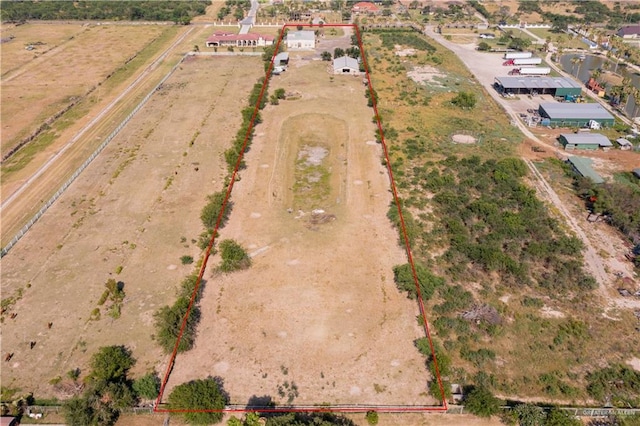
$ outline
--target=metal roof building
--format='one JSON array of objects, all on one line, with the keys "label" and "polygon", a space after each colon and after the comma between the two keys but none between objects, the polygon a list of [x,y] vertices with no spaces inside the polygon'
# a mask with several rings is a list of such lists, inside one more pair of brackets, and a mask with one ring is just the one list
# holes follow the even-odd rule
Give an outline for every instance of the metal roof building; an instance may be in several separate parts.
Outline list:
[{"label": "metal roof building", "polygon": [[495,81],[494,85],[500,93],[527,94],[550,94],[554,96],[564,97],[568,95],[573,96],[580,96],[582,88],[580,84],[572,79],[564,77],[516,76],[510,76],[508,77],[495,77]]},{"label": "metal roof building", "polygon": [[359,74],[359,64],[358,60],[347,56],[344,56],[333,59],[333,70],[334,74]]},{"label": "metal roof building", "polygon": [[589,150],[596,150],[600,147],[609,148],[613,146],[610,140],[604,135],[597,133],[570,133],[568,134],[562,134],[559,136],[559,140],[563,145],[566,150],[582,149]]},{"label": "metal roof building", "polygon": [[539,112],[544,122],[553,127],[584,127],[588,126],[590,121],[595,121],[604,127],[614,125],[614,118],[602,105],[595,103],[562,103],[548,102],[539,104]]},{"label": "metal roof building", "polygon": [[314,31],[304,30],[299,31],[290,31],[287,33],[285,41],[288,49],[311,49],[315,48],[315,35]]},{"label": "metal roof building", "polygon": [[575,172],[584,177],[591,179],[595,184],[604,183],[604,179],[599,175],[595,171],[591,166],[592,160],[588,158],[583,157],[571,156],[567,161],[572,167]]}]

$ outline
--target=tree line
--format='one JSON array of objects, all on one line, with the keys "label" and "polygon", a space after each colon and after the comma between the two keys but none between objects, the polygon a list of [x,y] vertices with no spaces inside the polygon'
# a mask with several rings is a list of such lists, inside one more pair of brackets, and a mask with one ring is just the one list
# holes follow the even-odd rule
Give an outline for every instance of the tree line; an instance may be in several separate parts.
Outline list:
[{"label": "tree line", "polygon": [[15,22],[33,20],[120,20],[143,21],[171,21],[182,24],[188,24],[193,17],[204,14],[207,6],[211,4],[210,1],[198,0],[169,1],[165,0],[154,1],[148,0],[119,1],[107,0],[85,1],[3,1],[0,10],[0,18],[3,22],[10,21]]}]

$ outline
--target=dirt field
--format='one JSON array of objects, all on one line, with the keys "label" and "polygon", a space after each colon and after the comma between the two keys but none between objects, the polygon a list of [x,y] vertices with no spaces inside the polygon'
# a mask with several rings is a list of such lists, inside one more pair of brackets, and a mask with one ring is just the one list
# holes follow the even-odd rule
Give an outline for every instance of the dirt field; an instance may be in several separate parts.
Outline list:
[{"label": "dirt field", "polygon": [[[73,35],[73,39],[65,42],[41,55],[34,54],[33,59],[3,74],[1,99],[3,106],[1,114],[3,143],[2,148],[3,155],[23,138],[32,132],[44,121],[62,109],[76,98],[82,96],[128,60],[169,27],[156,25],[100,25],[84,26],[70,26],[82,31]],[[32,41],[40,40],[40,31],[43,27],[47,36],[51,31],[46,24],[29,24],[15,28],[25,33],[5,45],[19,44],[21,39]],[[15,61],[12,57],[13,49],[5,50],[3,43],[2,56],[3,68],[6,59],[8,65],[20,61],[22,54]]]},{"label": "dirt field", "polygon": [[[240,110],[245,104],[250,89],[263,70],[259,58],[194,58],[186,62],[31,230],[2,260],[2,297],[22,296],[3,317],[2,334],[2,353],[15,353],[10,363],[5,363],[1,371],[2,385],[35,392],[39,397],[66,396],[47,383],[77,366],[86,373],[88,359],[99,347],[112,344],[128,344],[138,362],[133,373],[141,373],[158,366],[164,356],[152,338],[154,331],[152,315],[160,306],[174,302],[177,285],[194,267],[180,265],[181,255],[198,256],[200,250],[191,243],[202,231],[199,215],[207,194],[220,189],[225,169],[220,156],[240,125]],[[100,320],[89,320],[109,277],[124,282],[125,297],[121,317],[113,320],[102,306]],[[32,350],[28,344],[37,342]],[[17,314],[10,320],[9,313]]]},{"label": "dirt field", "polygon": [[[279,404],[395,404],[422,405],[438,403],[426,394],[428,376],[424,360],[412,343],[424,334],[416,322],[417,305],[395,290],[392,267],[407,260],[397,243],[397,235],[385,216],[391,198],[388,177],[380,162],[381,147],[375,143],[371,109],[367,107],[361,77],[338,76],[330,79],[325,62],[300,59],[307,53],[293,55],[288,71],[272,79],[270,87],[298,93],[300,99],[281,101],[279,106],[268,106],[262,113],[264,122],[257,127],[257,137],[246,157],[247,167],[232,194],[233,212],[227,226],[221,232],[220,238],[234,238],[250,250],[254,265],[248,270],[220,276],[209,271],[201,305],[202,313],[195,349],[177,357],[165,396],[179,383],[209,375],[222,377],[233,403],[246,404],[252,396],[267,396]],[[295,382],[297,392],[290,390]]]}]

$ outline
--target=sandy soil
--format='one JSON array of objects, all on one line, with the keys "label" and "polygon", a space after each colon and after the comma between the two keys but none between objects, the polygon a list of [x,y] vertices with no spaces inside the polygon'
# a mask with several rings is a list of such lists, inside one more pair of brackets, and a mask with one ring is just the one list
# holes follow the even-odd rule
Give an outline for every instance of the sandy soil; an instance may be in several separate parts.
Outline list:
[{"label": "sandy soil", "polygon": [[[31,133],[45,120],[62,109],[76,98],[85,95],[89,89],[96,85],[138,52],[167,28],[163,26],[147,26],[93,25],[89,27],[81,27],[77,24],[76,28],[83,28],[82,33],[62,44],[3,75],[1,86],[2,92],[1,99],[3,106],[1,113],[2,125],[2,153],[5,153],[24,137]],[[39,29],[51,30],[45,25],[24,25],[31,40],[39,40]],[[11,53],[2,49],[2,61],[12,62]],[[89,52],[101,52],[98,59]],[[20,43],[14,39],[11,43]]]},{"label": "sandy soil", "polygon": [[[229,224],[222,230],[220,238],[234,238],[253,253],[253,266],[248,270],[227,275],[205,274],[208,280],[201,303],[202,315],[195,349],[177,357],[165,396],[177,384],[209,375],[222,377],[233,403],[244,404],[254,395],[268,396],[279,403],[308,404],[327,402],[334,404],[435,404],[426,394],[428,377],[423,358],[412,345],[414,339],[424,336],[416,321],[417,305],[395,290],[392,267],[407,260],[397,243],[397,235],[385,216],[390,200],[388,177],[380,163],[381,147],[373,142],[374,130],[360,77],[336,77],[332,83],[324,62],[302,60],[294,55],[288,71],[272,79],[271,88],[300,91],[302,98],[267,107],[262,114],[264,122],[257,127],[257,137],[246,157],[247,167],[232,194],[233,210]],[[309,210],[297,211],[311,206],[299,184],[306,179],[299,172],[316,146],[327,152],[314,158],[331,174],[325,181],[328,191],[322,195],[306,180],[314,204],[336,219],[323,224],[312,224]],[[288,397],[292,382],[298,387],[298,396]]]},{"label": "sandy soil", "polygon": [[[160,306],[174,302],[176,288],[193,267],[180,265],[180,255],[197,257],[200,250],[191,243],[202,231],[199,215],[206,195],[220,189],[225,169],[221,156],[240,124],[239,110],[245,105],[249,90],[262,72],[262,64],[258,58],[225,58],[189,59],[150,101],[19,243],[2,260],[2,299],[23,292],[22,298],[5,314],[2,329],[2,352],[15,354],[10,363],[5,363],[1,371],[2,386],[15,386],[43,397],[57,394],[47,382],[77,366],[86,373],[88,359],[99,347],[111,344],[126,344],[138,360],[134,373],[142,373],[157,366],[164,356],[153,339],[153,314]],[[114,321],[102,308],[100,321],[88,320],[109,278],[124,281],[125,298],[121,317]],[[190,148],[189,143],[198,130],[200,134]],[[30,340],[37,342],[33,349],[28,348]],[[9,319],[9,312],[18,316]]]}]

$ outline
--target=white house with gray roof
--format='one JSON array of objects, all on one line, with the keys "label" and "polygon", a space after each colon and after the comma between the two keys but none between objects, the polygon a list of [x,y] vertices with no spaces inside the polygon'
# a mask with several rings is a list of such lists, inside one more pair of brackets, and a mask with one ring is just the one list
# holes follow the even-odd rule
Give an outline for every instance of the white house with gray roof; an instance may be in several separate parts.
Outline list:
[{"label": "white house with gray roof", "polygon": [[315,35],[314,31],[304,30],[300,31],[288,31],[285,42],[288,49],[295,50],[307,50],[315,48]]}]

